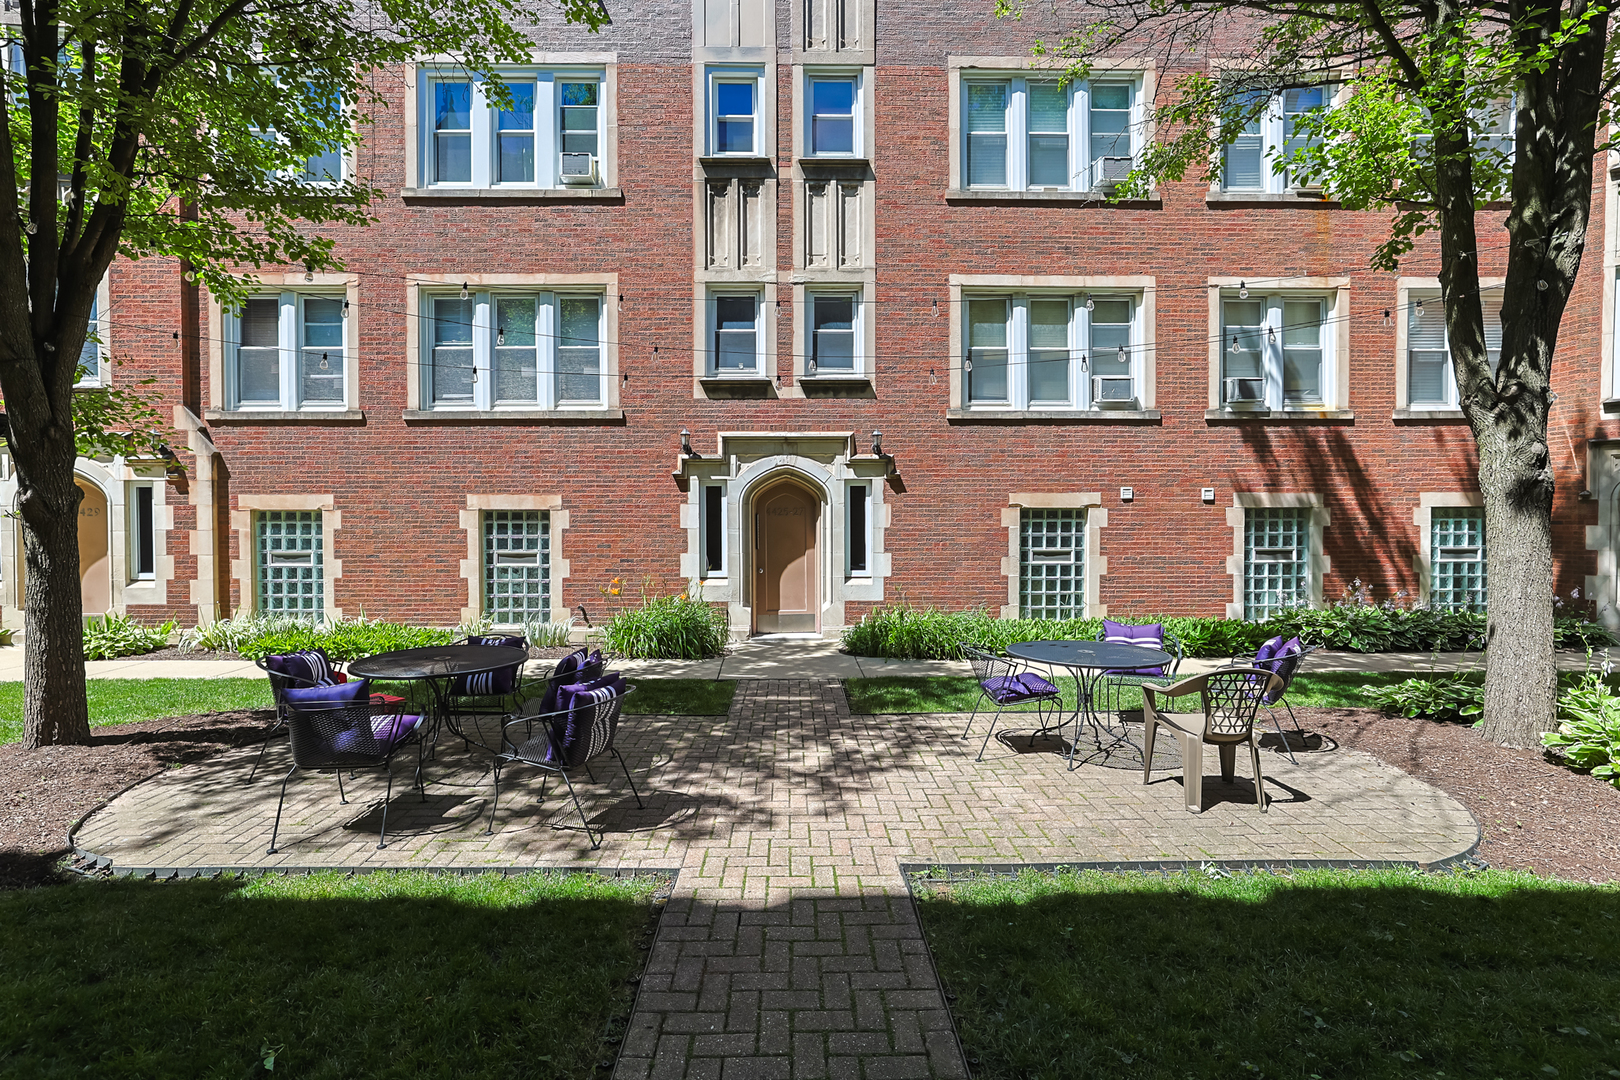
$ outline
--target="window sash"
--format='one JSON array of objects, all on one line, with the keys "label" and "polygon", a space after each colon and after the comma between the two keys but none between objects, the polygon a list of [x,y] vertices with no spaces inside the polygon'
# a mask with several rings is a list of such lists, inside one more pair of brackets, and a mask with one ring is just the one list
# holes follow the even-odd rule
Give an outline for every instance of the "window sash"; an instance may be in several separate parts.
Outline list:
[{"label": "window sash", "polygon": [[727,552],[729,547],[728,540],[726,490],[724,486],[716,484],[702,485],[700,532],[701,578],[723,578],[728,576]]},{"label": "window sash", "polygon": [[1037,76],[994,76],[977,72],[964,75],[961,85],[960,184],[969,189],[1050,190],[1089,190],[1107,186],[1102,158],[1117,157],[1134,160],[1139,127],[1139,76],[1115,76],[1069,83]]},{"label": "window sash", "polygon": [[[500,72],[513,100],[510,109],[497,105],[483,80],[424,75],[419,108],[422,118],[421,183],[425,186],[544,189],[562,187],[561,153],[588,153],[601,162],[604,80],[602,72],[528,68]],[[467,87],[454,93],[468,97],[466,108],[440,109],[442,87]]]},{"label": "window sash", "polygon": [[[860,147],[857,138],[857,117],[859,113],[859,84],[855,77],[812,77],[808,84],[810,102],[808,147],[810,156],[859,156]],[[847,88],[848,101],[843,100]]]},{"label": "window sash", "polygon": [[246,411],[261,410],[300,411],[341,410],[347,406],[347,321],[344,293],[290,291],[277,294],[248,297],[241,310],[226,315],[227,400],[230,408]]},{"label": "window sash", "polygon": [[761,329],[761,297],[757,294],[720,294],[711,297],[709,303],[712,332],[711,371],[718,375],[756,374],[762,372],[763,340]]},{"label": "window sash", "polygon": [[[1439,290],[1414,290],[1408,294],[1405,316],[1407,323],[1407,403],[1409,407],[1458,408],[1458,396],[1454,366],[1451,361],[1443,301]],[[1500,364],[1502,339],[1500,312],[1500,287],[1487,287],[1480,292],[1488,363],[1494,378]],[[1423,307],[1423,315],[1417,314],[1420,302]]]},{"label": "window sash", "polygon": [[465,301],[456,293],[425,295],[422,304],[422,394],[428,408],[453,410],[552,409],[599,406],[606,403],[605,298],[602,293],[565,293],[542,290],[503,289],[470,291]]},{"label": "window sash", "polygon": [[850,484],[846,489],[846,573],[852,577],[871,577],[870,543],[871,539],[870,484]]},{"label": "window sash", "polygon": [[1279,171],[1272,165],[1297,148],[1313,144],[1318,140],[1296,134],[1297,117],[1322,104],[1332,105],[1337,84],[1326,82],[1310,86],[1289,89],[1269,96],[1260,91],[1249,92],[1243,97],[1251,103],[1265,97],[1264,109],[1222,146],[1219,186],[1224,191],[1253,191],[1280,194],[1304,185],[1317,183],[1317,178],[1304,176],[1286,169]]},{"label": "window sash", "polygon": [[1336,403],[1336,366],[1340,361],[1335,351],[1332,315],[1335,302],[1333,295],[1258,294],[1242,297],[1235,290],[1221,296],[1221,400],[1224,407],[1247,406],[1269,410],[1328,408]]},{"label": "window sash", "polygon": [[855,294],[816,294],[811,296],[811,355],[807,374],[850,374],[861,370],[860,327],[861,298]]},{"label": "window sash", "polygon": [[1085,618],[1085,531],[1086,511],[1082,509],[1024,509],[1020,510],[1019,535],[1020,565],[1019,598],[1019,616],[1025,618]]},{"label": "window sash", "polygon": [[139,483],[130,486],[129,531],[129,552],[130,576],[132,580],[151,580],[155,578],[156,555],[155,550],[155,489],[152,483]]},{"label": "window sash", "polygon": [[1075,295],[1056,292],[964,297],[962,400],[965,408],[1070,409],[1130,407],[1141,400],[1139,330],[1140,294]]},{"label": "window sash", "polygon": [[[761,81],[758,75],[716,75],[711,78],[711,154],[716,155],[754,156],[758,151]],[[747,88],[747,112],[736,111],[736,107],[743,104],[742,96],[735,91],[739,88]]]}]

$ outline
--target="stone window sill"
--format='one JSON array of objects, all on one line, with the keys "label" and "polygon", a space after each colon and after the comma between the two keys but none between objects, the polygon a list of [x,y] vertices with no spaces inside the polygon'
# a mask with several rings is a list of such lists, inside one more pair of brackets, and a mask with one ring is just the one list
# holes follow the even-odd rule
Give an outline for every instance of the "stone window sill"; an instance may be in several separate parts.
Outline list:
[{"label": "stone window sill", "polygon": [[1303,423],[1353,421],[1356,416],[1352,410],[1317,409],[1313,410],[1268,410],[1242,411],[1227,409],[1209,409],[1205,414],[1206,421],[1217,422]]},{"label": "stone window sill", "polygon": [[364,411],[359,409],[339,410],[308,410],[292,411],[270,410],[235,410],[205,409],[203,416],[206,421],[221,423],[345,423],[364,422],[365,416]]},{"label": "stone window sill", "polygon": [[700,377],[699,382],[707,396],[722,398],[761,398],[773,396],[773,380],[767,377],[755,374],[745,375],[711,375]]},{"label": "stone window sill", "polygon": [[769,178],[774,174],[775,162],[773,158],[765,156],[720,156],[702,156],[698,160],[706,175],[717,178]]},{"label": "stone window sill", "polygon": [[1057,204],[1075,207],[1106,209],[1162,209],[1162,198],[1156,195],[1145,199],[1111,201],[1107,193],[1099,191],[1041,190],[1027,191],[948,189],[944,195],[944,201],[951,205],[995,204],[1010,203]]},{"label": "stone window sill", "polygon": [[796,160],[803,173],[846,178],[864,178],[869,175],[871,168],[870,162],[867,158],[847,157],[802,157]]},{"label": "stone window sill", "polygon": [[1303,194],[1295,192],[1277,193],[1237,191],[1210,191],[1206,196],[1206,204],[1213,209],[1278,208],[1336,209],[1341,206],[1337,201],[1314,195]]},{"label": "stone window sill", "polygon": [[600,408],[576,409],[522,409],[476,410],[467,409],[403,410],[401,418],[408,422],[483,424],[509,422],[569,424],[620,423],[625,419],[622,409]]},{"label": "stone window sill", "polygon": [[400,197],[407,204],[461,204],[526,205],[532,204],[624,201],[624,190],[619,187],[591,187],[581,186],[537,189],[495,188],[408,188],[400,190]]},{"label": "stone window sill", "polygon": [[1606,398],[1601,403],[1601,408],[1604,413],[1620,413],[1620,398]]},{"label": "stone window sill", "polygon": [[947,422],[954,424],[1019,424],[1062,423],[1092,424],[1101,423],[1155,423],[1161,421],[1162,415],[1158,409],[1133,410],[1113,409],[1073,410],[1001,410],[952,408],[946,412]]},{"label": "stone window sill", "polygon": [[1450,408],[1416,408],[1406,407],[1393,410],[1392,419],[1398,423],[1420,423],[1431,422],[1446,423],[1467,421],[1462,409]]}]

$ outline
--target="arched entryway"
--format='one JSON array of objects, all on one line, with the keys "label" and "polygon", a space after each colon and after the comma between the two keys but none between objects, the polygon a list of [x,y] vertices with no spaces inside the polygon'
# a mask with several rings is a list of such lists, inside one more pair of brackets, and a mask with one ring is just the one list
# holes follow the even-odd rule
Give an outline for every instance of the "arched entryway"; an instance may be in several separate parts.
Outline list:
[{"label": "arched entryway", "polygon": [[754,601],[755,633],[820,632],[819,534],[821,499],[804,485],[792,479],[782,479],[762,488],[753,500],[755,583]]},{"label": "arched entryway", "polygon": [[100,487],[79,476],[75,480],[83,495],[79,510],[78,533],[82,604],[84,615],[101,615],[112,611],[111,561],[108,499]]}]

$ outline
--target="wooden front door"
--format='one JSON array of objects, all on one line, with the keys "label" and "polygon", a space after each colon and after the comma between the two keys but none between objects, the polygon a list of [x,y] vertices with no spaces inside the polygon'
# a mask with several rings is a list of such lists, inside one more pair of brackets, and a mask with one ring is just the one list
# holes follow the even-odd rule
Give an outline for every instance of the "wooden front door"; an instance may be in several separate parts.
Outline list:
[{"label": "wooden front door", "polygon": [[817,541],[820,502],[797,485],[784,485],[762,495],[755,504],[756,562],[756,630],[761,633],[786,632],[816,632],[819,628],[819,594]]},{"label": "wooden front door", "polygon": [[78,535],[83,613],[87,615],[100,615],[111,611],[111,572],[108,500],[99,487],[81,479],[76,481],[83,495],[79,508]]}]

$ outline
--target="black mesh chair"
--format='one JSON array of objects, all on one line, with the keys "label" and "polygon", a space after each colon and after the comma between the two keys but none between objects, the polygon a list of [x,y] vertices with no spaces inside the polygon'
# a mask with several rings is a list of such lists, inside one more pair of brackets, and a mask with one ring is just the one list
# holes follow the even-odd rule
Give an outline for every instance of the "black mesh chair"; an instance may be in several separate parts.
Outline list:
[{"label": "black mesh chair", "polygon": [[299,770],[336,771],[341,804],[348,804],[343,788],[343,771],[364,768],[384,768],[388,774],[378,848],[386,848],[386,817],[391,794],[393,756],[401,748],[415,743],[419,752],[414,784],[426,800],[421,781],[421,716],[403,714],[397,706],[377,706],[368,699],[352,702],[286,703],[287,724],[294,763],[283,779],[269,853],[274,855],[288,780]]},{"label": "black mesh chair", "polygon": [[[499,702],[493,711],[504,714],[518,710],[521,697],[526,690],[522,676],[523,660],[512,665],[488,672],[458,676],[450,681],[446,698],[450,711],[458,721],[460,716],[471,714],[473,703],[481,699],[497,698]],[[523,635],[471,635],[452,644],[506,647],[527,650],[529,644]],[[452,730],[460,730],[459,721]]]},{"label": "black mesh chair", "polygon": [[[1247,742],[1252,762],[1257,803],[1262,814],[1267,810],[1259,752],[1254,733],[1254,719],[1262,698],[1279,688],[1280,678],[1271,671],[1253,667],[1223,668],[1162,687],[1146,684],[1142,687],[1146,728],[1143,748],[1144,786],[1150,781],[1155,738],[1158,727],[1167,726],[1180,744],[1186,810],[1195,814],[1202,810],[1203,746],[1208,743],[1218,748],[1222,780],[1229,783],[1234,780],[1236,745]],[[1194,695],[1200,697],[1201,711],[1196,713],[1160,711],[1160,699]]]},{"label": "black mesh chair", "polygon": [[[592,831],[569,773],[582,767],[590,775],[589,761],[605,753],[618,759],[639,807],[644,805],[626,763],[614,744],[624,698],[636,688],[626,684],[621,691],[610,688],[575,697],[572,707],[539,714],[509,718],[503,723],[500,750],[496,753],[493,766],[494,786],[490,822],[485,834],[492,833],[497,809],[502,768],[516,763],[544,770],[539,798],[544,798],[545,786],[551,775],[561,775],[568,787],[593,849],[599,849],[605,830],[599,835]],[[521,724],[523,732],[520,740],[516,730]]]},{"label": "black mesh chair", "polygon": [[[1108,635],[1106,627],[1100,631],[1097,640],[1118,643],[1136,644],[1144,647],[1159,648],[1172,655],[1172,660],[1169,664],[1157,667],[1109,670],[1104,672],[1104,706],[1107,711],[1119,712],[1123,687],[1148,685],[1163,686],[1175,682],[1184,654],[1183,647],[1178,638],[1158,625],[1159,637],[1140,635],[1131,639]],[[1129,627],[1133,630],[1148,630],[1156,625],[1149,624],[1143,627]]]},{"label": "black mesh chair", "polygon": [[1051,705],[1053,714],[1061,707],[1061,691],[1056,685],[1018,663],[962,642],[958,647],[961,655],[972,667],[980,692],[961,737],[967,738],[980,704],[986,702],[997,708],[975,761],[980,761],[1002,713],[1008,707],[1035,702],[1040,725],[1030,736],[1031,747],[1036,734],[1050,730],[1055,726],[1048,723],[1047,705]]},{"label": "black mesh chair", "polygon": [[1254,656],[1240,655],[1232,658],[1231,664],[1254,666],[1270,670],[1282,679],[1281,687],[1273,692],[1269,691],[1262,695],[1260,704],[1265,708],[1279,736],[1283,749],[1295,765],[1297,760],[1288,735],[1283,729],[1278,712],[1279,705],[1287,711],[1300,744],[1304,749],[1306,735],[1286,699],[1286,694],[1309,656],[1322,646],[1302,645],[1300,649],[1267,656],[1264,645]]}]

